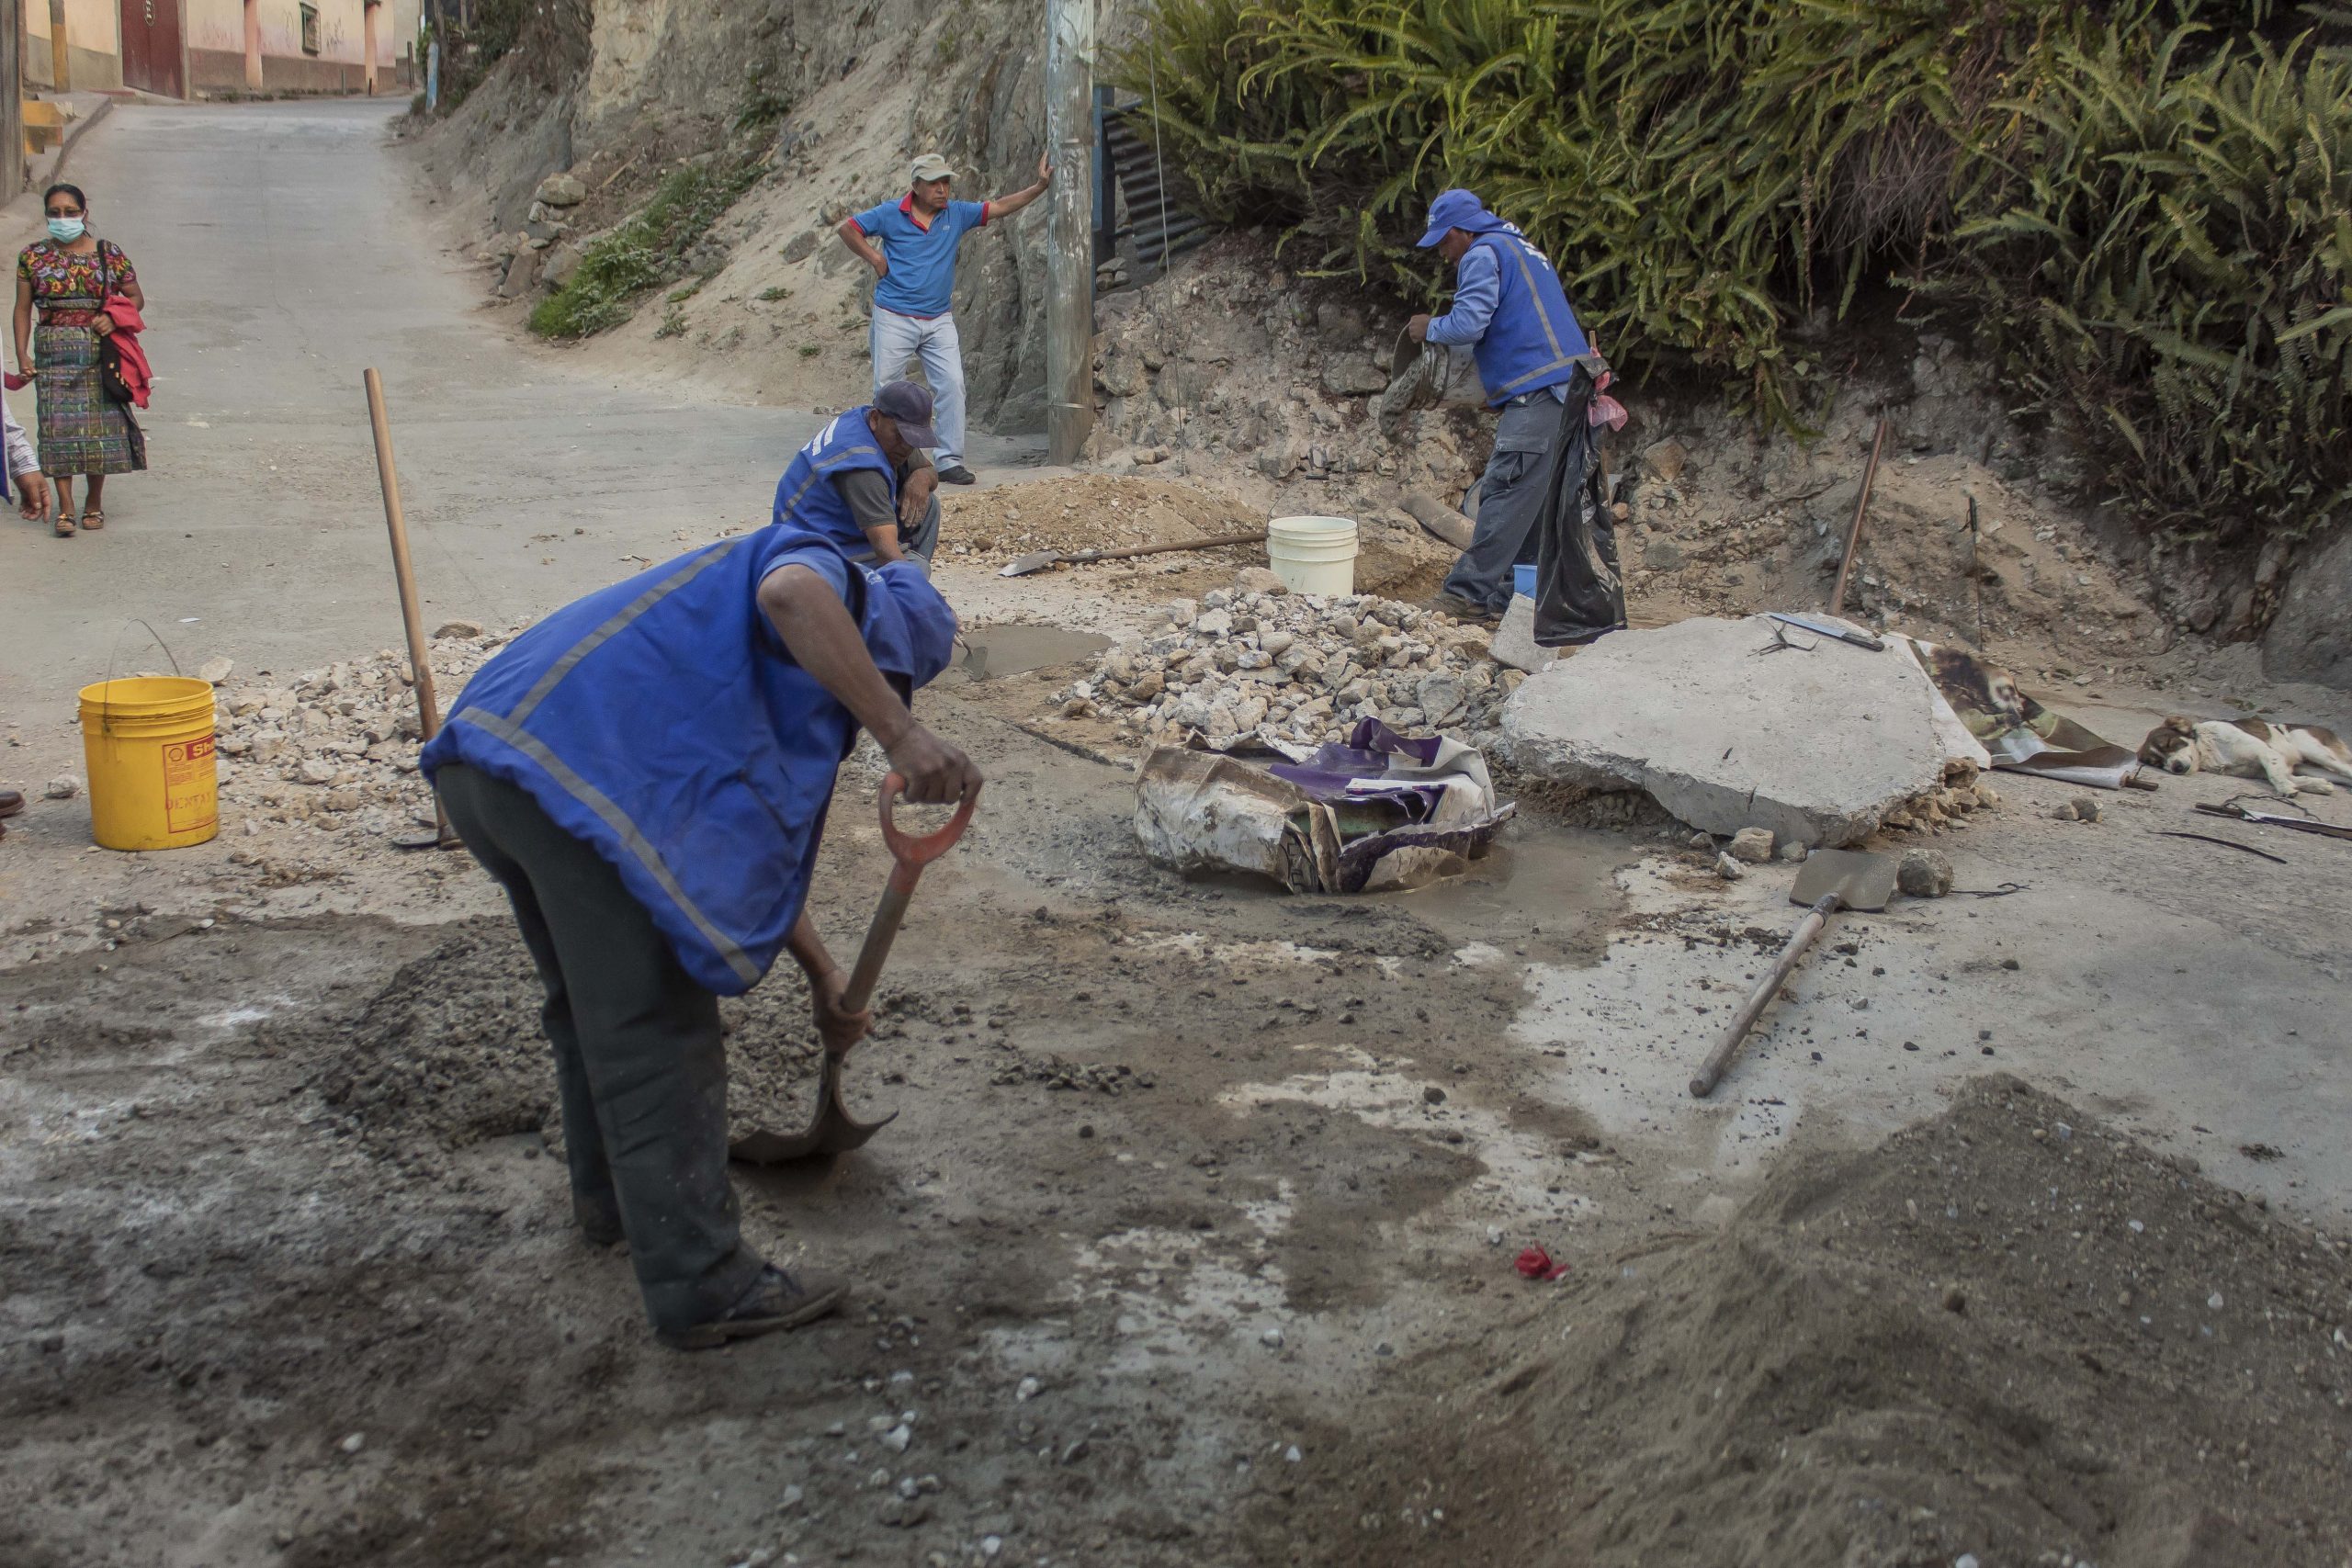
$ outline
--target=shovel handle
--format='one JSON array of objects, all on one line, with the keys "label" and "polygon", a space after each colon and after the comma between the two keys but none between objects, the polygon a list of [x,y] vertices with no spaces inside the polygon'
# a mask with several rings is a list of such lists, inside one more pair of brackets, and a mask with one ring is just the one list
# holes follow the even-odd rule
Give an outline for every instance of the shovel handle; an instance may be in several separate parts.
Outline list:
[{"label": "shovel handle", "polygon": [[1800,958],[1826,926],[1826,919],[1838,905],[1838,896],[1833,892],[1817,900],[1796,929],[1770,970],[1758,982],[1688,1086],[1693,1098],[1706,1098],[1718,1084],[1736,1052],[1762,1012],[1791,974]]},{"label": "shovel handle", "polygon": [[932,833],[918,836],[902,832],[894,822],[893,803],[906,789],[905,778],[894,772],[885,777],[880,794],[879,811],[883,837],[895,863],[842,996],[842,1004],[846,1011],[863,1011],[869,1002],[924,866],[943,855],[958,841],[968,826],[978,799],[977,791],[965,798],[949,822]]}]

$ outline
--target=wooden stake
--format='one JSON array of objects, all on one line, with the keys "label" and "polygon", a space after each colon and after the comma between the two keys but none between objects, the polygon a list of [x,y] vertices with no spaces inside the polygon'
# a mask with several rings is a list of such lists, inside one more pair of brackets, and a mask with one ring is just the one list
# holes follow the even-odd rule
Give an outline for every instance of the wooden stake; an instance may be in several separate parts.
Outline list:
[{"label": "wooden stake", "polygon": [[1833,615],[1842,615],[1849,580],[1856,560],[1866,513],[1888,424],[1887,417],[1883,413],[1879,419],[1847,545],[1836,581],[1829,610]]},{"label": "wooden stake", "polygon": [[[419,710],[421,743],[431,742],[441,725],[419,605],[380,378],[373,367],[364,370],[363,379],[368,401],[390,541]],[[441,848],[458,847],[460,842],[450,825],[436,792],[435,800],[436,830],[435,842]]]}]

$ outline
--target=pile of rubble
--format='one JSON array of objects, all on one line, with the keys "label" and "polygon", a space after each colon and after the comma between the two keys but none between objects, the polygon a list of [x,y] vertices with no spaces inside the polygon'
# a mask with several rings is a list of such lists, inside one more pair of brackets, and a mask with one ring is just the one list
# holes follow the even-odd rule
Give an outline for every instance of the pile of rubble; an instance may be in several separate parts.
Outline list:
[{"label": "pile of rubble", "polygon": [[1271,571],[1247,571],[1241,588],[1172,602],[1148,634],[1125,637],[1101,656],[1092,673],[1056,694],[1065,716],[1106,717],[1154,742],[1177,742],[1194,731],[1220,749],[1248,739],[1297,745],[1340,740],[1363,718],[1374,717],[1405,734],[1443,730],[1477,744],[1494,730],[1501,704],[1525,676],[1487,658],[1487,631],[1408,604],[1365,595],[1337,597],[1285,593]]},{"label": "pile of rubble", "polygon": [[[270,823],[381,835],[408,832],[435,821],[431,791],[416,769],[420,728],[410,661],[404,652],[384,649],[368,657],[302,672],[276,683],[223,687],[216,693],[219,783],[228,830],[257,836]],[[471,622],[451,622],[435,632],[431,652],[436,694],[445,713],[475,671],[513,635],[489,635]]]}]

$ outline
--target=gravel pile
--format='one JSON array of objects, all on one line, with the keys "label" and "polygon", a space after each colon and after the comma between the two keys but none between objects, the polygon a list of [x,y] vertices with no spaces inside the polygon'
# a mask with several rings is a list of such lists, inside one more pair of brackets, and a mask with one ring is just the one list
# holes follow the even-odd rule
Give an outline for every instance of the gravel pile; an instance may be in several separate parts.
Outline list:
[{"label": "gravel pile", "polygon": [[[367,657],[302,672],[276,683],[225,686],[216,693],[219,782],[224,807],[234,807],[247,834],[259,834],[266,823],[306,825],[323,831],[404,832],[435,820],[431,792],[415,767],[420,730],[411,668],[406,653],[387,649]],[[467,681],[510,636],[484,634],[470,623],[452,623],[436,633],[430,651],[439,706],[448,712]]]},{"label": "gravel pile", "polygon": [[1377,717],[1402,733],[1443,730],[1477,743],[1497,727],[1499,705],[1524,676],[1488,659],[1487,630],[1408,604],[1363,594],[1334,598],[1244,587],[1172,602],[1148,634],[1125,638],[1101,655],[1092,673],[1057,694],[1065,716],[1105,717],[1155,741],[1176,741],[1194,730],[1218,747],[1250,739],[1309,745],[1343,739],[1360,718]]}]

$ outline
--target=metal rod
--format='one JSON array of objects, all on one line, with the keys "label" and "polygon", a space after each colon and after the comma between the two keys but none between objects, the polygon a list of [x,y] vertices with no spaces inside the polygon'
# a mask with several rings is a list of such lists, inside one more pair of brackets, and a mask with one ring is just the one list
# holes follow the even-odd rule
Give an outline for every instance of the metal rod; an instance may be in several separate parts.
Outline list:
[{"label": "metal rod", "polygon": [[[422,621],[380,377],[372,367],[363,374],[391,552],[419,708],[421,742],[431,742],[441,725]],[[445,848],[458,842],[436,792],[435,797],[436,829]]]},{"label": "metal rod", "polygon": [[1829,610],[1832,615],[1842,615],[1849,580],[1856,559],[1865,515],[1888,425],[1887,417],[1883,413],[1879,419],[1846,548],[1836,581]]},{"label": "metal rod", "polygon": [[1091,70],[1094,41],[1094,0],[1048,0],[1046,74],[1046,134],[1054,177],[1048,195],[1048,268],[1046,319],[1046,394],[1049,462],[1074,463],[1091,435],[1093,420],[1091,365],[1093,265],[1091,256],[1094,155]]}]

